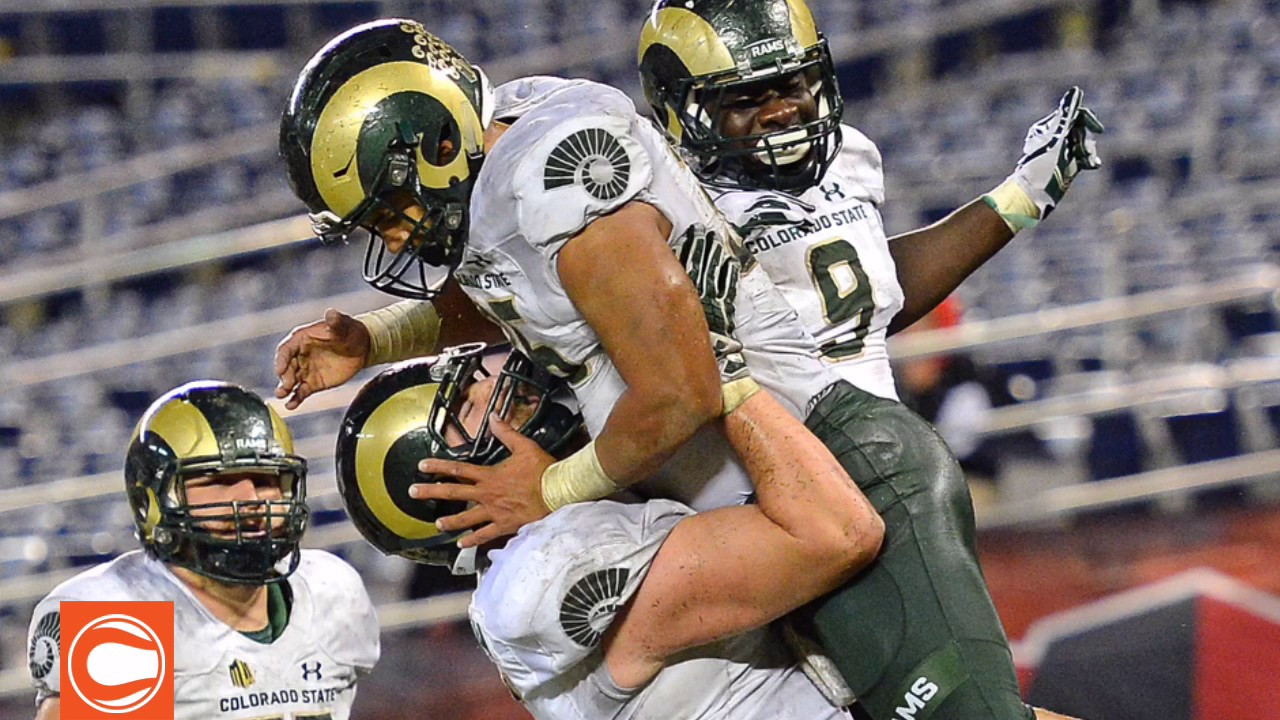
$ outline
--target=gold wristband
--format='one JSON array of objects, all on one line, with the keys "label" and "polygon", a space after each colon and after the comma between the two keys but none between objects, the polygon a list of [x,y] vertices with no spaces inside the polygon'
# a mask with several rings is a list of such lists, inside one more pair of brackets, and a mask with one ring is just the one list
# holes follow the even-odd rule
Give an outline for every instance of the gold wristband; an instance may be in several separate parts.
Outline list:
[{"label": "gold wristband", "polygon": [[617,485],[602,469],[593,440],[584,447],[570,456],[547,467],[541,478],[543,500],[548,509],[554,511],[569,504],[600,499],[612,494],[617,490]]},{"label": "gold wristband", "polygon": [[368,330],[370,337],[370,346],[366,359],[366,367],[429,355],[435,351],[439,337],[440,321],[438,313],[429,301],[405,300],[389,306],[355,316]]},{"label": "gold wristband", "polygon": [[722,385],[723,410],[722,415],[730,414],[761,389],[757,382],[752,377],[748,376],[728,382]]},{"label": "gold wristband", "polygon": [[1014,234],[1023,229],[1034,227],[1039,222],[1040,210],[1036,204],[1014,179],[1009,178],[988,193],[982,196],[982,200],[998,214]]}]

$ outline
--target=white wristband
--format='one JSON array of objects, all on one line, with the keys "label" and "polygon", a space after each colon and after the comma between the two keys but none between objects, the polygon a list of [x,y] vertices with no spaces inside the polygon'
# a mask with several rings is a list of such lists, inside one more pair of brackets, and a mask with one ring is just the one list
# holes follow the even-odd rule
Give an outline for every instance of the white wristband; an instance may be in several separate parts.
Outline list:
[{"label": "white wristband", "polygon": [[722,384],[722,396],[723,404],[722,415],[728,415],[738,408],[748,399],[762,389],[750,375]]},{"label": "white wristband", "polygon": [[439,339],[440,321],[438,313],[429,301],[405,300],[389,306],[355,316],[368,330],[370,337],[370,346],[366,360],[367,367],[429,355],[435,351]]},{"label": "white wristband", "polygon": [[990,192],[982,196],[983,201],[999,214],[1011,231],[1016,234],[1023,229],[1034,227],[1039,222],[1041,210],[1017,181],[1011,176]]},{"label": "white wristband", "polygon": [[570,456],[547,467],[541,478],[543,502],[551,512],[570,504],[600,499],[612,494],[617,490],[617,485],[604,471],[595,450],[594,440]]}]

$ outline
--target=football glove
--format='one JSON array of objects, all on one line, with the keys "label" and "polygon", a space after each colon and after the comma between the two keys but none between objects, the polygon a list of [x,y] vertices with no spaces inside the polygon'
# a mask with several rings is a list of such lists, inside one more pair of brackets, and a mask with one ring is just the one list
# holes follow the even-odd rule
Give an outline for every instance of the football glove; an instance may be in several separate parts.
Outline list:
[{"label": "football glove", "polygon": [[731,248],[727,246],[724,238],[699,223],[688,228],[678,252],[678,258],[685,268],[699,294],[702,307],[710,332],[711,345],[716,357],[723,384],[749,376],[742,352],[742,344],[734,337],[735,301],[738,281],[741,273],[741,262]]},{"label": "football glove", "polygon": [[1077,87],[1073,87],[1063,95],[1058,108],[1031,126],[1024,141],[1023,154],[1011,176],[981,199],[997,212],[1014,233],[1026,228],[1033,227],[1050,214],[1081,170],[1093,170],[1101,166],[1094,136],[1106,130],[1092,111],[1082,106],[1083,92]]}]

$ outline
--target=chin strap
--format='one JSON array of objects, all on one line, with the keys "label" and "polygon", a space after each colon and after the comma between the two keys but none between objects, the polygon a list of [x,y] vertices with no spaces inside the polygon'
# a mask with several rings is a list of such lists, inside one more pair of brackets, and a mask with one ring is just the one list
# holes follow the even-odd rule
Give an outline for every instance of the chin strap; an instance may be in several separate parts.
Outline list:
[{"label": "chin strap", "polygon": [[453,575],[458,576],[473,575],[477,573],[478,567],[478,548],[471,547],[459,550],[450,568]]}]

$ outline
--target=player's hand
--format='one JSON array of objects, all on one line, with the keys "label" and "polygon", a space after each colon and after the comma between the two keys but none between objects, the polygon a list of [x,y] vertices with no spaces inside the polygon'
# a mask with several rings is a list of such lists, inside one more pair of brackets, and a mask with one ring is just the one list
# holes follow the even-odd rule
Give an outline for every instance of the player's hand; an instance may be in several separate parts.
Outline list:
[{"label": "player's hand", "polygon": [[415,499],[458,500],[474,504],[459,514],[440,518],[436,524],[441,531],[452,532],[475,529],[458,541],[459,548],[477,547],[496,539],[513,534],[526,524],[539,520],[550,513],[543,500],[541,484],[543,473],[556,460],[533,440],[524,436],[492,413],[489,419],[491,432],[511,452],[510,457],[496,465],[487,466],[437,459],[425,459],[418,466],[422,474],[450,476],[458,482],[440,482],[418,483],[409,486],[409,496]]},{"label": "player's hand", "polygon": [[329,307],[323,320],[296,327],[276,346],[274,369],[279,381],[275,394],[277,398],[286,399],[286,408],[294,410],[309,396],[320,391],[342,385],[365,367],[370,341],[368,330],[360,321]]},{"label": "player's hand", "polygon": [[709,329],[711,342],[721,373],[722,382],[729,382],[746,376],[748,371],[741,352],[742,346],[735,336],[735,301],[741,269],[741,263],[735,252],[726,244],[727,240],[699,223],[689,228],[678,251],[678,258],[685,268],[698,292]]},{"label": "player's hand", "polygon": [[1050,214],[1080,172],[1100,168],[1102,163],[1096,147],[1096,135],[1105,132],[1104,127],[1093,112],[1082,105],[1083,93],[1078,87],[1073,87],[1062,96],[1058,108],[1031,126],[1024,140],[1023,155],[1006,184],[1013,181],[1035,207],[1035,216],[1031,218],[1030,213],[1009,213],[1015,217],[1004,217],[1014,230],[1033,226]]}]

